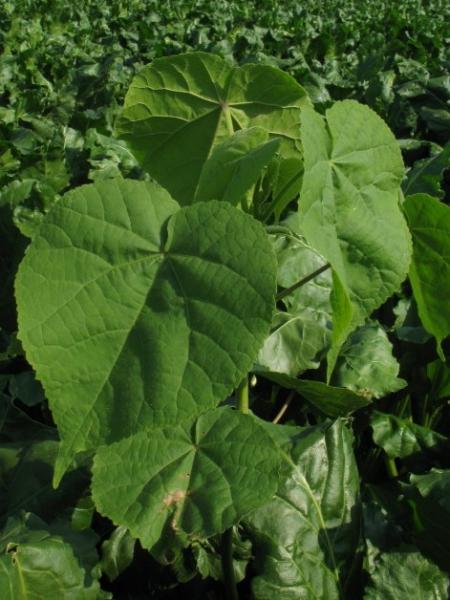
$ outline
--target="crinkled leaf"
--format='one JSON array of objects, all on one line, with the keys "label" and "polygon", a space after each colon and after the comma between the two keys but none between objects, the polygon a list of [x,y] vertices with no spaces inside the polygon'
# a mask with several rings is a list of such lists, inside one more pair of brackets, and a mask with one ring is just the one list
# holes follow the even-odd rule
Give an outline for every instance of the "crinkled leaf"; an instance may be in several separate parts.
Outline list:
[{"label": "crinkled leaf", "polygon": [[335,387],[319,381],[294,378],[282,373],[258,371],[264,377],[285,388],[297,391],[299,395],[303,397],[315,408],[326,415],[333,417],[345,416],[371,403],[371,399],[368,395],[355,393],[354,391],[344,388]]},{"label": "crinkled leaf", "polygon": [[407,273],[411,254],[409,234],[399,206],[399,191],[404,169],[399,146],[386,124],[370,109],[353,101],[347,100],[333,105],[324,118],[309,108],[302,109],[301,127],[305,169],[299,207],[304,233],[308,243],[330,262],[335,273],[333,347],[329,357],[329,375],[333,368],[337,350],[349,333],[399,288]]},{"label": "crinkled leaf", "polygon": [[450,449],[449,440],[444,436],[428,428],[420,426],[409,420],[400,418],[395,415],[391,414],[382,413],[375,411],[371,418],[371,426],[373,430],[373,437],[376,444],[382,447],[387,454],[392,458],[405,458],[414,454],[422,452],[426,450],[434,450],[438,451],[445,448]]},{"label": "crinkled leaf", "polygon": [[388,394],[399,390],[406,386],[406,381],[398,377],[400,365],[392,354],[392,346],[383,328],[377,324],[369,324],[354,331],[343,346],[338,357],[331,381],[335,386],[349,388],[356,392],[362,392],[375,398],[380,398]]},{"label": "crinkled leaf", "polygon": [[48,215],[22,263],[16,284],[21,339],[29,360],[43,384],[63,442],[63,449],[56,471],[56,481],[60,478],[75,453],[120,439],[153,424],[173,423],[194,417],[227,397],[250,368],[269,330],[275,285],[275,258],[264,230],[258,222],[227,203],[211,202],[180,209],[167,193],[155,184],[134,181],[106,180],[71,191]]},{"label": "crinkled leaf", "polygon": [[62,536],[48,530],[45,523],[35,518],[22,521],[10,521],[2,535],[3,552],[0,558],[0,597],[6,600],[31,600],[43,598],[50,600],[69,600],[90,599],[95,600],[102,597],[109,597],[102,594],[97,580],[92,578],[80,561],[74,546]]},{"label": "crinkled leaf", "polygon": [[211,155],[206,161],[201,173],[195,196],[195,201],[205,201],[213,199],[225,201],[235,205],[244,200],[246,195],[256,183],[263,169],[270,161],[278,149],[280,140],[276,138],[270,140],[267,131],[259,127],[253,127],[245,130],[237,131],[228,139],[216,145],[212,151]]},{"label": "crinkled leaf", "polygon": [[208,537],[223,532],[251,511],[270,499],[277,489],[280,455],[272,439],[256,417],[244,415],[229,408],[219,408],[205,413],[192,425],[180,425],[143,431],[109,446],[100,448],[94,460],[93,473],[93,494],[98,510],[118,524],[127,527],[133,536],[139,538],[145,548],[154,549],[160,539],[165,544],[170,536]]},{"label": "crinkled leaf", "polygon": [[409,276],[417,304],[419,315],[424,326],[436,339],[439,354],[444,361],[441,343],[450,333],[450,304],[448,300],[448,291],[450,287],[450,208],[436,199],[424,194],[417,194],[407,198],[404,208],[413,238],[413,257],[410,269]]},{"label": "crinkled leaf", "polygon": [[381,555],[371,575],[371,582],[366,589],[364,600],[408,600],[419,597],[429,600],[447,600],[449,591],[449,577],[435,565],[412,547],[404,546],[394,551],[385,553]]},{"label": "crinkled leaf", "polygon": [[254,597],[259,600],[285,599],[330,600],[341,598],[346,576],[354,555],[359,536],[359,481],[352,445],[352,435],[343,422],[339,420],[324,433],[321,428],[305,431],[299,435],[289,455],[284,455],[290,466],[290,472],[281,483],[275,498],[250,515],[245,522],[250,531],[255,556],[254,567],[257,574],[252,583]]},{"label": "crinkled leaf", "polygon": [[300,169],[301,159],[299,122],[300,118],[299,107],[311,105],[305,90],[289,75],[269,66],[248,64],[242,67],[234,67],[215,55],[197,52],[156,59],[135,77],[126,95],[124,108],[117,124],[118,135],[125,140],[144,169],[168,190],[180,204],[192,203],[196,195],[203,168],[214,147],[237,130],[255,126],[262,127],[272,136],[282,137],[281,152],[284,157],[297,159]]}]

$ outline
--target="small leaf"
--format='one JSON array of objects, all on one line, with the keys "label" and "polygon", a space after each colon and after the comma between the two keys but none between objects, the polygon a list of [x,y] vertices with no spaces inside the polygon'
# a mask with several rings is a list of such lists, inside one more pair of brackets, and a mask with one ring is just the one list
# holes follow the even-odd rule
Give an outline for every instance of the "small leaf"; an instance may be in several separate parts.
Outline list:
[{"label": "small leaf", "polygon": [[371,400],[368,395],[358,394],[348,389],[331,386],[319,381],[293,378],[285,374],[280,373],[260,371],[261,376],[285,388],[297,391],[299,395],[303,397],[315,408],[324,414],[333,417],[346,416],[359,409],[370,404]]},{"label": "small leaf", "polygon": [[413,257],[410,269],[409,275],[420,318],[425,328],[436,338],[439,356],[444,360],[444,356],[441,345],[442,341],[450,334],[450,304],[448,300],[447,293],[450,286],[450,208],[432,197],[424,194],[417,194],[407,198],[404,208],[413,238]]},{"label": "small leaf", "polygon": [[450,513],[450,470],[436,469],[432,469],[430,472],[424,475],[411,475],[411,482],[416,485],[423,497],[438,503]]},{"label": "small leaf", "polygon": [[158,541],[165,545],[170,537],[208,537],[223,532],[251,511],[270,499],[277,489],[280,455],[271,437],[256,417],[239,413],[229,408],[221,408],[204,413],[192,426],[174,425],[170,427],[144,431],[114,444],[100,448],[94,460],[92,490],[98,510],[118,524],[127,527],[133,536],[138,538],[144,547],[157,552]]},{"label": "small leaf", "polygon": [[400,390],[407,384],[405,380],[398,378],[400,366],[392,354],[392,346],[383,328],[377,324],[369,324],[354,331],[343,346],[337,360],[331,383],[336,386],[348,388],[356,392],[362,392],[375,398],[381,398],[390,393]]},{"label": "small leaf", "polygon": [[118,526],[113,532],[109,538],[102,543],[102,556],[100,564],[102,570],[107,576],[110,581],[114,581],[133,561],[134,551],[136,541],[131,535],[126,527]]},{"label": "small leaf", "polygon": [[375,411],[371,419],[371,426],[373,430],[373,437],[376,444],[383,448],[390,458],[405,458],[414,454],[429,450],[433,450],[438,451],[446,447],[449,449],[449,440],[444,436],[425,427],[418,425],[407,419],[401,419],[395,415],[382,413]]},{"label": "small leaf", "polygon": [[443,191],[441,187],[442,178],[445,170],[450,167],[450,142],[443,149],[430,157],[416,162],[413,167],[408,173],[407,177],[403,185],[403,191],[406,196],[412,195],[420,193],[427,194],[437,198],[443,198]]}]

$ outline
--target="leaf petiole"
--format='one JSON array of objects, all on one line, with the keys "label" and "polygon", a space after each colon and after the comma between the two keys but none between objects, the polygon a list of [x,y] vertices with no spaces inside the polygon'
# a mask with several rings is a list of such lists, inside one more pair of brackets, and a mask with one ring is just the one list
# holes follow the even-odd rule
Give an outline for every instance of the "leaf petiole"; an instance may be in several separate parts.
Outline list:
[{"label": "leaf petiole", "polygon": [[291,286],[285,289],[276,296],[276,300],[277,302],[282,299],[289,295],[296,290],[306,284],[313,279],[331,267],[330,263],[326,263],[326,264],[310,274],[306,276]]}]

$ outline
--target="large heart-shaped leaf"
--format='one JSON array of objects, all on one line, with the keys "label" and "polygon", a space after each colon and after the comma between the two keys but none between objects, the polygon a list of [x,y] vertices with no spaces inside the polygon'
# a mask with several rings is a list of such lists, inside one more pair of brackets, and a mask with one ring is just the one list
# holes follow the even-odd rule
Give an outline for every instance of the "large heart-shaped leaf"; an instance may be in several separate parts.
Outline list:
[{"label": "large heart-shaped leaf", "polygon": [[21,266],[16,285],[21,338],[29,360],[43,384],[63,442],[64,451],[57,470],[59,477],[75,452],[120,439],[148,425],[173,423],[192,418],[226,398],[250,368],[269,329],[275,288],[275,257],[262,225],[225,202],[200,203],[183,209],[158,185],[143,182],[112,180],[81,187],[69,193],[49,214],[31,245]]},{"label": "large heart-shaped leaf", "polygon": [[444,355],[441,346],[442,341],[450,334],[450,303],[448,299],[448,292],[450,284],[450,208],[432,197],[425,194],[417,194],[407,198],[404,207],[413,238],[413,258],[409,275],[420,318],[424,326],[436,339],[439,354],[444,361]]},{"label": "large heart-shaped leaf", "polygon": [[252,65],[233,67],[218,56],[199,52],[156,59],[135,77],[126,95],[124,108],[117,124],[117,134],[123,138],[146,171],[167,189],[180,204],[191,204],[197,197],[202,170],[214,147],[238,130],[254,126],[262,127],[272,136],[281,137],[280,151],[285,159],[298,159],[298,171],[301,165],[300,134],[300,107],[311,105],[306,92],[292,77],[270,66]]},{"label": "large heart-shaped leaf", "polygon": [[298,435],[291,452],[284,455],[289,467],[288,474],[280,486],[273,500],[254,512],[246,519],[245,524],[250,528],[257,575],[252,581],[254,596],[257,600],[283,599],[333,600],[341,598],[346,576],[354,555],[359,536],[359,485],[357,469],[352,447],[352,436],[342,421],[338,420],[325,432],[320,428],[306,430]]},{"label": "large heart-shaped leaf", "polygon": [[281,457],[271,437],[256,417],[239,413],[229,408],[218,408],[204,414],[192,425],[181,425],[144,431],[114,444],[100,448],[95,458],[93,470],[93,494],[98,510],[109,517],[117,524],[126,526],[134,536],[139,538],[144,547],[153,549],[164,532],[166,541],[169,534],[207,537],[222,532],[242,517],[271,498],[277,489],[279,468]]},{"label": "large heart-shaped leaf", "polygon": [[408,272],[411,253],[411,243],[407,227],[399,206],[400,185],[404,172],[400,149],[392,133],[381,119],[370,109],[353,101],[347,100],[333,105],[324,118],[309,108],[302,109],[301,126],[305,168],[299,208],[302,218],[302,227],[307,240],[333,266],[335,287],[332,300],[334,311],[333,347],[329,357],[329,376],[332,370],[339,347],[353,328],[397,290]]}]

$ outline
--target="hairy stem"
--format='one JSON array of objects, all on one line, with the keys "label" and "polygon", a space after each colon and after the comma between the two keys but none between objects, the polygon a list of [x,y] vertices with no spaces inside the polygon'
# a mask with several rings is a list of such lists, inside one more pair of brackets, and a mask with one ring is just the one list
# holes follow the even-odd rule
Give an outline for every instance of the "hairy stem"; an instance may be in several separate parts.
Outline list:
[{"label": "hairy stem", "polygon": [[326,263],[326,264],[310,274],[306,276],[288,288],[285,289],[276,296],[276,302],[284,298],[289,295],[297,289],[301,287],[331,267],[330,263]]}]

